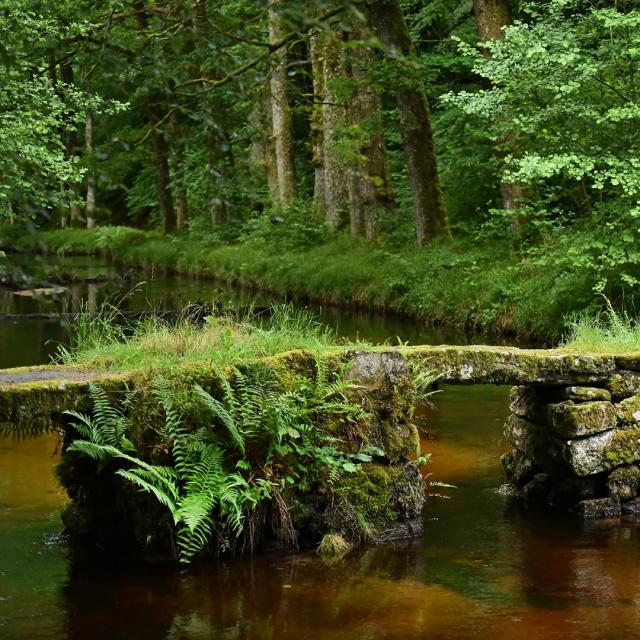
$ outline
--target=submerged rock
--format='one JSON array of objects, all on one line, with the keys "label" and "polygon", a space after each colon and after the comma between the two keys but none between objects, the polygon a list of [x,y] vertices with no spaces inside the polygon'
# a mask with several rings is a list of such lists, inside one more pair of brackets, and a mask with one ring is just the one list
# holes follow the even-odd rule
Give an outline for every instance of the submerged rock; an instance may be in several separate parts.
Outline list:
[{"label": "submerged rock", "polygon": [[600,498],[581,501],[573,507],[573,511],[586,519],[604,519],[619,518],[621,514],[621,506],[619,500],[612,498]]}]

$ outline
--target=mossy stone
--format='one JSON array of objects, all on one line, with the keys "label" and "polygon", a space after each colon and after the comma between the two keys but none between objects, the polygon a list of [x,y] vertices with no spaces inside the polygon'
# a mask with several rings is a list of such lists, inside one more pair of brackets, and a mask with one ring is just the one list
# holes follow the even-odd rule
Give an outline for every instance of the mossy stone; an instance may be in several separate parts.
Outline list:
[{"label": "mossy stone", "polygon": [[572,438],[590,435],[606,431],[616,426],[616,410],[612,403],[603,401],[589,402],[575,404],[570,401],[548,405],[547,410],[548,421],[562,438]]},{"label": "mossy stone", "polygon": [[616,469],[609,474],[607,481],[607,485],[610,496],[622,500],[629,500],[636,497],[640,491],[640,468],[635,465],[630,466],[624,466]]}]

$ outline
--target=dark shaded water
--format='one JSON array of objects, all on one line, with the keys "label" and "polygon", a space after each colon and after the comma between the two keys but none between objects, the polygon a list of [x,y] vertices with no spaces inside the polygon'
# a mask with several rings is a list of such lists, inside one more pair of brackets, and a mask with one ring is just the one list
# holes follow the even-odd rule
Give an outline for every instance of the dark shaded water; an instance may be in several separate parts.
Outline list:
[{"label": "dark shaded water", "polygon": [[[501,426],[507,411],[506,387],[448,387],[436,399],[437,408],[426,416],[423,450],[433,452],[429,478],[456,484],[458,489],[431,488],[432,493],[446,493],[450,499],[432,497],[425,510],[425,534],[420,541],[362,550],[330,565],[311,553],[292,556],[269,555],[199,567],[185,575],[160,566],[119,567],[110,560],[72,548],[60,534],[58,510],[64,499],[51,476],[58,445],[54,437],[18,443],[0,441],[0,639],[163,639],[342,640],[381,639],[604,639],[640,637],[640,529],[632,524],[582,522],[568,516],[526,511],[494,490],[502,481],[499,463]],[[367,338],[361,319],[340,319],[340,325],[356,328]],[[164,282],[178,295],[189,296],[186,288],[173,279]],[[3,353],[6,334],[0,334]]]}]

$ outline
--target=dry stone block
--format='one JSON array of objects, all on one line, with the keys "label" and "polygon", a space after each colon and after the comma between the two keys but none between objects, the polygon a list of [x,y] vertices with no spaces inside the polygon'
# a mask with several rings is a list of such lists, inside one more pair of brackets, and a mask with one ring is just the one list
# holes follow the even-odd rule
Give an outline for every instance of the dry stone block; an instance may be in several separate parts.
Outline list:
[{"label": "dry stone block", "polygon": [[611,394],[607,389],[595,387],[570,386],[559,390],[556,396],[559,401],[587,402],[602,401],[611,401]]},{"label": "dry stone block", "polygon": [[614,356],[615,361],[617,368],[631,370],[640,371],[640,353],[633,353],[629,354],[623,354]]},{"label": "dry stone block", "polygon": [[629,500],[635,498],[640,492],[640,467],[633,465],[631,466],[625,466],[615,469],[609,476],[607,480],[607,485],[610,496],[622,500]]},{"label": "dry stone block", "polygon": [[613,401],[618,401],[633,395],[640,393],[640,371],[620,370],[610,376],[607,382],[607,388],[610,390]]},{"label": "dry stone block", "polygon": [[518,451],[533,462],[538,468],[547,473],[554,475],[564,474],[567,468],[562,455],[562,442],[553,436],[548,426],[537,424],[519,416],[512,414],[506,421],[504,429],[504,439]]},{"label": "dry stone block", "polygon": [[564,458],[575,475],[584,476],[607,471],[626,464],[632,464],[640,459],[640,427],[631,429],[615,429],[588,437],[570,440],[564,446]]},{"label": "dry stone block", "polygon": [[612,429],[616,426],[616,410],[610,402],[599,401],[575,404],[571,402],[552,404],[547,407],[547,414],[550,423],[557,432],[565,438],[572,438],[599,433]]},{"label": "dry stone block", "polygon": [[515,450],[505,454],[501,458],[501,462],[506,474],[508,480],[518,487],[522,487],[533,478],[537,471],[535,464],[521,452]]},{"label": "dry stone block", "polygon": [[618,419],[623,425],[635,425],[640,424],[640,395],[634,395],[620,402],[616,407]]}]

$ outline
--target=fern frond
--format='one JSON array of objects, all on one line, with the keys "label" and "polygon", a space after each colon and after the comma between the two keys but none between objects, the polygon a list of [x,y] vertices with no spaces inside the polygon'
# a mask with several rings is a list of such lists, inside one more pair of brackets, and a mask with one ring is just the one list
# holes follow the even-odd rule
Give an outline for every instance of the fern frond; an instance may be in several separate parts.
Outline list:
[{"label": "fern frond", "polygon": [[115,474],[126,479],[143,491],[152,494],[162,505],[167,507],[174,517],[174,521],[177,523],[176,516],[177,508],[171,496],[164,491],[153,482],[140,476],[139,470],[135,469],[128,470],[122,469],[118,469]]},{"label": "fern frond", "polygon": [[218,400],[214,398],[197,383],[194,387],[194,391],[198,396],[214,417],[218,418],[223,423],[237,448],[243,453],[245,452],[245,441],[244,436],[239,427],[232,413]]}]

